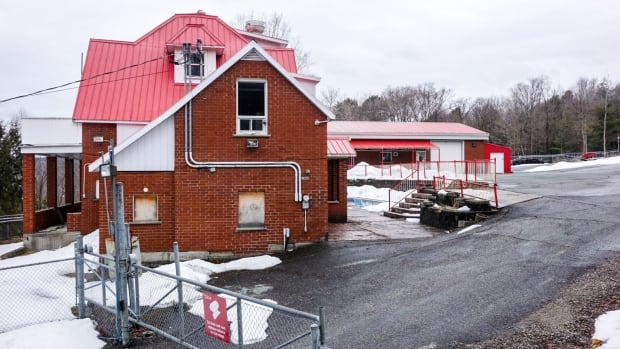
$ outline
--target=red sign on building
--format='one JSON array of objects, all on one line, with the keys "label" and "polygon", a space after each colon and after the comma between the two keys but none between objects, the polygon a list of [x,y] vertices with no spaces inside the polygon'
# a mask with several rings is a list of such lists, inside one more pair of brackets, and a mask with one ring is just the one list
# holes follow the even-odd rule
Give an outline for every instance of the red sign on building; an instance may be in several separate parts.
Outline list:
[{"label": "red sign on building", "polygon": [[203,291],[204,314],[206,335],[227,343],[230,343],[230,331],[227,316],[227,307],[225,298],[221,297],[209,292]]}]

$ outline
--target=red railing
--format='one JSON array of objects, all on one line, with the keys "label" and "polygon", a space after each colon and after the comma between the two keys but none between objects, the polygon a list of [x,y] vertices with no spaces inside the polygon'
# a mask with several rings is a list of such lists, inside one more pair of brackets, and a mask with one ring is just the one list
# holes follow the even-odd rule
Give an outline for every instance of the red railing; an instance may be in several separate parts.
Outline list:
[{"label": "red railing", "polygon": [[426,179],[430,180],[434,177],[441,176],[445,176],[449,178],[461,179],[467,182],[473,182],[484,181],[496,183],[496,163],[494,158],[489,160],[442,161],[434,161],[407,163],[389,165],[385,164],[381,165],[358,164],[350,168],[348,174],[349,177],[376,178],[382,178],[389,177],[393,179],[404,179],[409,177],[416,172],[419,179]]}]

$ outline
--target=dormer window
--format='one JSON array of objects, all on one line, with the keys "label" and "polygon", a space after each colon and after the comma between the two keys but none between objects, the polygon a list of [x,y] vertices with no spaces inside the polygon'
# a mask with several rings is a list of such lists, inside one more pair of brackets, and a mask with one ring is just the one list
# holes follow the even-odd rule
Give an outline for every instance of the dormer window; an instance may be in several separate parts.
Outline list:
[{"label": "dormer window", "polygon": [[197,51],[195,47],[191,46],[189,53],[184,54],[183,47],[177,47],[174,51],[174,62],[175,66],[174,75],[174,83],[182,84],[188,81],[193,84],[199,84],[205,77],[216,69],[216,52],[212,50],[205,50],[201,53]]},{"label": "dormer window", "polygon": [[185,67],[185,73],[187,77],[192,78],[199,78],[204,77],[204,55],[198,52],[194,52],[189,54],[187,59],[188,61]]}]

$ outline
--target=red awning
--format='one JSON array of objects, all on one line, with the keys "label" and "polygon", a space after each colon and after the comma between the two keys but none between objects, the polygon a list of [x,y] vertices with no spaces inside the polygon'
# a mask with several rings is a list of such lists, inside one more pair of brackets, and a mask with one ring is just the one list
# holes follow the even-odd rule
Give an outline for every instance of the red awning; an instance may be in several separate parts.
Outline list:
[{"label": "red awning", "polygon": [[350,141],[353,147],[357,150],[372,149],[372,150],[389,149],[393,150],[400,149],[424,149],[439,148],[429,141],[417,140],[382,140],[378,139],[376,140],[352,140]]},{"label": "red awning", "polygon": [[355,149],[351,145],[351,144],[347,139],[343,138],[328,138],[327,142],[328,158],[344,158],[355,157],[356,153]]}]

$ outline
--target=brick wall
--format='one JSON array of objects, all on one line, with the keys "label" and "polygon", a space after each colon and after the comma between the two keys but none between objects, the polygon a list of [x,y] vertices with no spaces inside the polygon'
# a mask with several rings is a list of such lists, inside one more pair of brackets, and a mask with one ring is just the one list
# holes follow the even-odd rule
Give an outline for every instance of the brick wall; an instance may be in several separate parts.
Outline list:
[{"label": "brick wall", "polygon": [[[117,177],[117,182],[123,183],[125,223],[129,223],[131,234],[139,238],[141,251],[171,251],[174,238],[174,224],[175,220],[174,201],[174,174],[170,172],[121,172]],[[158,207],[158,222],[145,224],[141,223],[135,223],[133,218],[134,206],[134,195],[150,194],[156,195]],[[113,212],[111,186],[111,181],[107,178],[108,203],[106,207],[104,182],[100,181],[99,221],[102,222],[100,229],[100,246],[105,246],[105,238],[110,238],[107,223],[108,210],[111,217]]]},{"label": "brick wall", "polygon": [[[266,62],[240,61],[193,99],[193,156],[198,161],[296,161],[301,167],[303,176],[302,191],[311,196],[311,207],[308,213],[307,232],[304,232],[304,213],[299,202],[294,202],[294,171],[289,168],[217,168],[213,173],[206,169],[192,169],[185,164],[183,151],[184,131],[183,109],[175,114],[175,198],[175,226],[176,238],[182,251],[211,251],[216,252],[231,251],[236,254],[249,254],[265,252],[270,244],[281,244],[283,228],[288,227],[291,232],[290,242],[315,241],[324,239],[327,231],[327,169],[326,128],[314,126],[314,119],[323,119],[324,115],[283,77]],[[236,136],[236,81],[237,77],[267,79],[269,137],[250,137],[259,139],[259,148],[249,150],[246,145],[247,137]],[[265,229],[254,231],[237,231],[239,193],[249,191],[264,192],[265,201]]]},{"label": "brick wall", "polygon": [[484,159],[484,141],[464,141],[464,146],[465,160],[477,160]]},{"label": "brick wall", "polygon": [[348,210],[347,205],[347,172],[349,159],[339,159],[337,160],[330,160],[332,161],[336,161],[337,170],[339,174],[338,177],[339,181],[337,185],[339,186],[338,192],[339,196],[338,201],[329,203],[329,221],[336,223],[346,223],[348,218],[347,211]]},{"label": "brick wall", "polygon": [[34,233],[36,228],[35,211],[35,159],[34,154],[22,154],[22,196],[23,218],[23,225],[22,230],[24,234],[30,234]]},{"label": "brick wall", "polygon": [[[82,145],[83,151],[80,166],[82,172],[84,175],[84,167],[93,162],[108,150],[108,142],[98,143],[93,142],[93,136],[103,136],[104,140],[116,139],[116,124],[98,124],[84,123],[82,126]],[[80,232],[86,234],[91,232],[99,227],[99,201],[95,197],[95,184],[99,177],[99,172],[90,173],[86,168],[85,176],[80,180],[85,181],[84,186],[85,190],[81,197]],[[105,226],[107,219],[102,221]]]},{"label": "brick wall", "polygon": [[[324,119],[324,115],[299,91],[266,62],[252,61],[240,61],[193,99],[193,157],[198,161],[235,162],[271,162],[294,161],[300,164],[303,176],[302,192],[311,196],[310,208],[307,213],[307,232],[304,232],[304,213],[299,202],[295,202],[294,171],[290,168],[218,168],[214,170],[190,168],[184,161],[184,109],[179,110],[174,116],[175,128],[175,172],[120,172],[116,180],[124,184],[125,220],[130,223],[131,235],[139,237],[142,252],[171,251],[173,241],[177,241],[181,251],[231,252],[237,255],[247,255],[267,252],[270,244],[281,244],[283,228],[291,228],[290,243],[296,243],[326,239],[328,215],[326,127],[314,126],[314,119]],[[259,78],[267,80],[269,137],[250,137],[236,136],[236,78]],[[260,230],[238,231],[239,194],[243,192],[263,192],[265,200],[265,228]],[[100,223],[100,243],[109,237],[103,183],[100,184],[101,196],[97,211],[97,203],[92,201],[94,184],[97,174],[87,174],[86,198],[82,200],[83,214],[94,209],[98,217],[81,218],[82,227],[90,227],[97,218]],[[144,193],[144,188],[158,197],[158,223],[132,224],[133,208],[133,195]],[[84,152],[97,155],[97,147],[92,144],[92,136],[103,133],[107,139],[114,137],[115,129],[106,125],[83,125]],[[259,139],[259,147],[253,150],[246,147],[247,138]],[[88,157],[84,154],[84,163],[92,161],[97,157]],[[346,206],[346,185],[344,181],[344,201]]]}]

